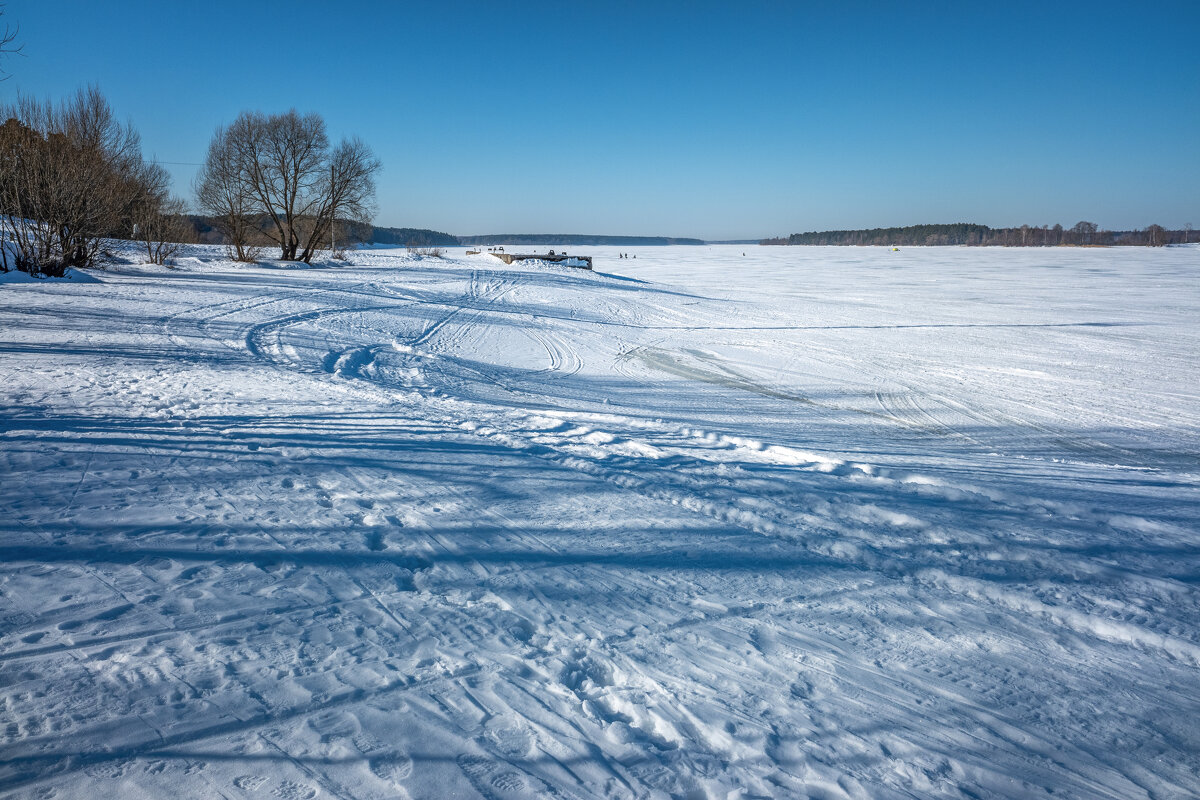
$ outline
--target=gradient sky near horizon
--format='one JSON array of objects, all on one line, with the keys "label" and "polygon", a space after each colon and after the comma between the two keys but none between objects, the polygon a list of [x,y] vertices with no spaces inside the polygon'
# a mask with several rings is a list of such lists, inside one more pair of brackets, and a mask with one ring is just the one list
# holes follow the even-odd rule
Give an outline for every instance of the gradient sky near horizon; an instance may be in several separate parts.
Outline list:
[{"label": "gradient sky near horizon", "polygon": [[437,229],[457,234],[536,232],[687,236],[711,239],[756,238],[804,231],[966,221],[998,226],[1089,221],[1111,229],[1200,224],[1200,3],[1190,2],[607,2],[228,2],[8,0],[3,21],[18,26],[23,53],[0,63],[11,77],[0,85],[0,101],[22,94],[59,98],[90,82],[99,85],[116,111],[140,130],[145,154],[168,164],[184,196],[215,127],[246,109],[319,111],[335,137],[358,134],[382,157],[376,224]]}]

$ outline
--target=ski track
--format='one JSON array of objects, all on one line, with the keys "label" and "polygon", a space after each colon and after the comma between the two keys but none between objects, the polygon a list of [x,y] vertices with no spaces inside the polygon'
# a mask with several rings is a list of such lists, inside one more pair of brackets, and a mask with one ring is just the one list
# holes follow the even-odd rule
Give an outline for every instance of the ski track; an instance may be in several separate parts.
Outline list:
[{"label": "ski track", "polygon": [[[352,268],[282,271],[229,265],[199,246],[181,270],[150,279],[113,273],[98,287],[21,286],[19,306],[0,295],[10,395],[0,448],[5,494],[0,531],[0,794],[15,797],[163,796],[514,797],[1184,797],[1199,794],[1200,631],[1196,597],[1196,398],[1153,385],[1154,397],[1178,396],[1178,430],[1157,437],[1158,409],[1073,377],[1079,370],[1050,343],[1023,367],[997,365],[991,330],[1027,344],[1034,323],[907,324],[885,291],[866,299],[804,291],[800,301],[775,304],[751,295],[723,299],[721,248],[697,251],[699,288],[645,283],[556,268],[499,269],[485,256],[431,260],[365,250]],[[1134,352],[1147,341],[1175,360],[1188,349],[1151,331],[1115,328],[1098,353]],[[62,332],[61,350],[48,361],[20,324],[30,309]],[[640,254],[648,271],[675,280],[674,249]],[[1007,278],[1014,259],[1038,287],[1036,266],[987,250],[978,256]],[[1041,391],[1058,357],[1076,394]],[[1045,328],[1074,346],[1103,328]],[[950,270],[975,253],[929,249]],[[1122,376],[1138,371],[1119,359],[1099,366]]]}]

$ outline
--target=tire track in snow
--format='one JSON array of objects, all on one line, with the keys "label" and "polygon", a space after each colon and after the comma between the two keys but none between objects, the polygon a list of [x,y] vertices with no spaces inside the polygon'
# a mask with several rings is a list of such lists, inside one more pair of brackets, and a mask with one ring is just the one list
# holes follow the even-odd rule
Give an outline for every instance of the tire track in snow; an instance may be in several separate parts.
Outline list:
[{"label": "tire track in snow", "polygon": [[[358,603],[378,601],[377,593],[371,593],[364,589],[363,595],[339,600],[325,600],[320,603],[305,606],[287,605],[272,607],[256,607],[253,611],[237,612],[215,620],[183,625],[175,625],[147,630],[140,630],[39,647],[0,653],[0,663],[19,659],[34,658],[96,647],[127,644],[156,637],[205,631],[213,632],[264,616],[286,617],[291,614],[311,615],[313,611],[348,606]],[[288,550],[273,551],[282,562],[287,559]]]},{"label": "tire track in snow", "polygon": [[468,304],[456,303],[451,310],[428,327],[410,344],[416,348],[428,343],[454,320],[465,313],[470,313],[470,318],[466,324],[458,326],[457,332],[453,332],[441,349],[446,350],[445,345],[462,338],[464,331],[474,325],[476,320],[485,313],[491,311],[491,306],[517,284],[514,278],[502,278],[486,285],[482,284],[484,273],[477,269],[471,272],[467,295]]},{"label": "tire track in snow", "polygon": [[[1080,463],[1110,465],[1120,461],[1137,466],[1144,458],[1138,453],[1084,436],[1062,427],[1033,421],[1028,415],[1017,417],[998,408],[973,407],[952,398],[927,383],[918,386],[904,376],[920,375],[927,378],[942,375],[941,365],[922,362],[903,368],[894,363],[884,363],[857,350],[852,358],[836,348],[818,344],[810,339],[795,342],[823,359],[843,366],[871,379],[877,385],[900,386],[899,390],[876,389],[874,396],[883,417],[913,429],[934,435],[956,438],[973,444],[984,452],[1024,449],[1042,453],[1047,443],[1055,445],[1076,458],[1089,459]],[[1037,438],[996,439],[995,432],[1023,430],[1038,434]],[[981,432],[964,430],[965,424],[971,424]],[[946,411],[962,421],[947,419]]]},{"label": "tire track in snow", "polygon": [[[381,687],[370,689],[355,688],[303,706],[279,709],[262,700],[267,709],[246,716],[172,734],[165,734],[139,744],[125,745],[118,751],[99,749],[82,753],[74,750],[56,752],[53,748],[62,744],[61,736],[27,738],[21,742],[22,755],[12,747],[0,764],[20,771],[5,779],[5,789],[12,790],[42,783],[76,773],[93,766],[114,761],[173,756],[187,753],[182,748],[191,747],[208,740],[256,731],[284,722],[383,698],[394,694],[426,689],[479,675],[482,668],[472,665],[447,674],[414,679],[398,678]],[[76,738],[94,741],[100,738],[99,732],[76,731]],[[117,720],[101,727],[105,728],[125,724],[126,720]]]},{"label": "tire track in snow", "polygon": [[[195,317],[186,320],[189,325],[208,338],[237,351],[244,339],[244,335],[234,339],[225,338],[211,334],[213,324],[228,317],[284,302],[306,300],[319,297],[328,298],[331,294],[369,298],[378,302],[380,293],[373,283],[367,282],[348,286],[339,286],[334,289],[310,288],[289,288],[257,293],[249,297],[241,297],[220,303],[189,307],[157,320],[159,325],[170,340],[180,348],[191,349],[191,344],[178,332],[185,317]],[[404,299],[413,299],[404,295]]]},{"label": "tire track in snow", "polygon": [[[288,329],[299,325],[318,322],[335,316],[403,309],[408,306],[390,305],[361,306],[349,308],[339,307],[328,307],[291,314],[251,325],[244,334],[245,349],[258,359],[298,371],[313,374],[330,371],[323,366],[328,362],[329,353],[320,362],[322,369],[307,365],[294,348],[284,343],[282,335]],[[350,348],[356,351],[363,348]]]},{"label": "tire track in snow", "polygon": [[[342,374],[347,377],[364,377],[362,373],[381,351],[388,349],[390,345],[380,344],[356,345],[342,349],[328,350],[321,360],[319,369],[308,365],[295,349],[285,342],[285,334],[291,328],[349,314],[392,311],[411,308],[415,305],[445,305],[449,304],[411,300],[402,304],[394,303],[321,308],[295,313],[253,324],[246,329],[243,335],[246,350],[256,358],[284,367],[311,374],[322,372]],[[417,346],[428,343],[444,330],[449,329],[452,334],[442,343],[441,350],[462,338],[466,331],[475,326],[478,319],[489,311],[488,307],[514,286],[516,281],[502,280],[484,286],[479,270],[472,271],[470,290],[471,305],[456,305],[421,333],[410,346]],[[460,324],[454,324],[465,315],[470,315]],[[237,313],[241,308],[227,313]]]},{"label": "tire track in snow", "polygon": [[546,351],[549,362],[548,367],[535,371],[535,375],[557,378],[569,377],[578,373],[583,368],[583,361],[577,349],[570,344],[565,337],[548,329],[531,326],[526,332],[534,339],[539,342]]},{"label": "tire track in snow", "polygon": [[159,320],[163,332],[171,342],[185,352],[193,349],[195,344],[182,333],[185,321],[187,326],[211,340],[228,345],[228,343],[210,334],[208,328],[217,320],[243,312],[283,302],[287,299],[273,293],[262,293],[249,298],[240,298],[220,303],[204,306],[186,308]]}]

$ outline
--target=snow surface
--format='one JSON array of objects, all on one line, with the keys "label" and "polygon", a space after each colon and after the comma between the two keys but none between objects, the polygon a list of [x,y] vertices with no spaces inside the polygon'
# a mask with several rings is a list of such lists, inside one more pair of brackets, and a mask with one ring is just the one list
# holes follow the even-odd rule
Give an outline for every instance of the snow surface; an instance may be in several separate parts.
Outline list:
[{"label": "snow surface", "polygon": [[7,282],[0,296],[0,795],[25,798],[760,797],[1191,797],[1200,795],[1200,249],[714,248],[584,248],[597,270],[501,263],[485,254],[432,259],[376,248],[317,270],[223,262],[219,248],[193,247],[173,270],[130,263],[94,275],[101,282]]}]

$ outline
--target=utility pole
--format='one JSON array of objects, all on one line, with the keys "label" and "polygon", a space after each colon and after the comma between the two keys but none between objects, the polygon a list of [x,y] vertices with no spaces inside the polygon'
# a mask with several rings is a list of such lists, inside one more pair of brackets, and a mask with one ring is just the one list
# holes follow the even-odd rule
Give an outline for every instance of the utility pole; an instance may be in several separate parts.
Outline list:
[{"label": "utility pole", "polygon": [[330,223],[331,245],[331,253],[330,258],[334,258],[335,248],[335,236],[336,206],[334,203],[334,194],[335,190],[334,181],[334,166],[331,162],[331,183],[330,187],[331,193],[331,219]]}]

